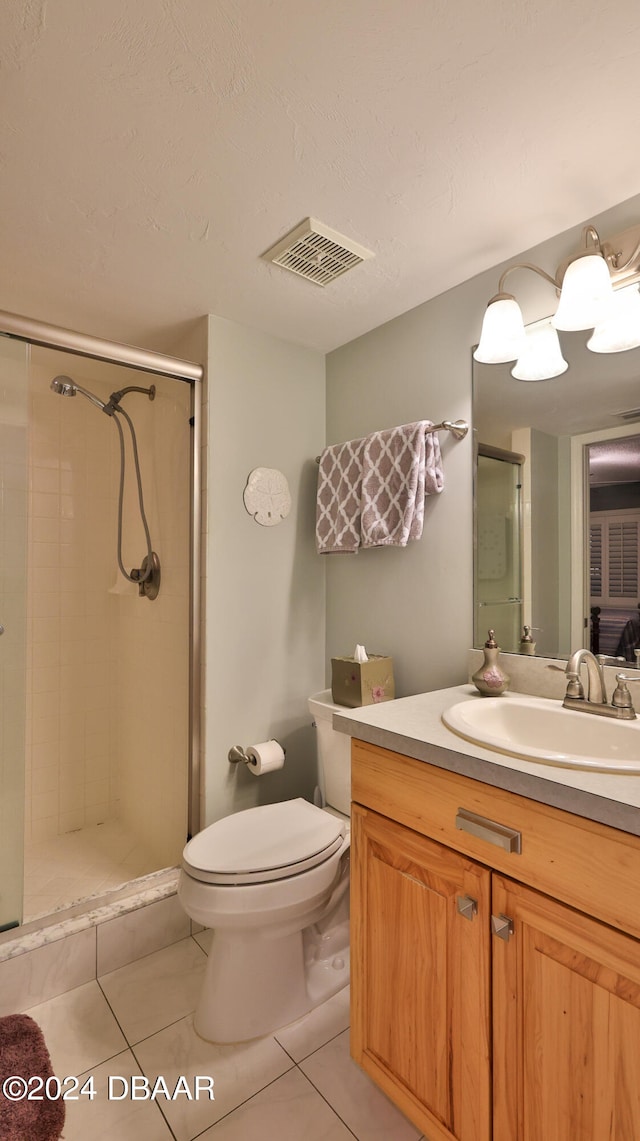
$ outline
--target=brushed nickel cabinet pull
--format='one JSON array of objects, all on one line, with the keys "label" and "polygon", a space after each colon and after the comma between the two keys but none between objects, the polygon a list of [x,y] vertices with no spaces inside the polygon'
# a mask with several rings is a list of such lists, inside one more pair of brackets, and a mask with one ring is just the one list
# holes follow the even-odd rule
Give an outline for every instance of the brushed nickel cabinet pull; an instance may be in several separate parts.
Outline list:
[{"label": "brushed nickel cabinet pull", "polygon": [[493,934],[507,942],[514,931],[513,919],[501,914],[497,916],[491,915],[491,926]]},{"label": "brushed nickel cabinet pull", "polygon": [[499,847],[510,853],[521,854],[521,833],[494,821],[477,815],[460,807],[456,816],[456,828],[457,828]]},{"label": "brushed nickel cabinet pull", "polygon": [[468,920],[473,920],[478,911],[478,907],[477,900],[465,895],[457,897],[457,909],[459,914]]}]

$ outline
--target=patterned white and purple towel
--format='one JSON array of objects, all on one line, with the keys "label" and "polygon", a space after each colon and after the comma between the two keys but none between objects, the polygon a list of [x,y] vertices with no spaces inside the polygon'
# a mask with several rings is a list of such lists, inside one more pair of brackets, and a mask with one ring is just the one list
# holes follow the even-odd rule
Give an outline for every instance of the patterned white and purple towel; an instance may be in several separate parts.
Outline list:
[{"label": "patterned white and purple towel", "polygon": [[355,553],[361,544],[362,457],[364,438],[325,448],[320,458],[318,481],[316,521],[316,545],[318,553]]},{"label": "patterned white and purple towel", "polygon": [[391,545],[406,546],[407,542],[421,537],[424,517],[424,495],[440,492],[444,486],[439,441],[436,434],[427,432],[433,421],[425,420],[372,434],[368,437],[325,449],[320,459],[316,527],[316,540],[318,553],[356,553],[359,548]]}]

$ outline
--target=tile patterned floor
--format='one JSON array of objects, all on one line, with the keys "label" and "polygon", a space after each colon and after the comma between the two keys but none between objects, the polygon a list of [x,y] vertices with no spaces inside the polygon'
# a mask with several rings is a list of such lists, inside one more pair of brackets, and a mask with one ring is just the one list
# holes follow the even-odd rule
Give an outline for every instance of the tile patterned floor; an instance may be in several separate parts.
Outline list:
[{"label": "tile patterned floor", "polygon": [[108,822],[25,845],[25,866],[24,922],[40,917],[92,895],[110,890],[138,877],[157,870],[157,860],[134,839],[117,820]]},{"label": "tile patterned floor", "polygon": [[[292,1141],[418,1141],[420,1134],[349,1058],[348,1037],[349,1007],[348,988],[302,1019],[271,1036],[236,1045],[218,1046],[203,1042],[193,1031],[192,1014],[206,959],[207,933],[180,941],[27,1011],[42,1027],[57,1076],[93,1077],[96,1096],[66,1102],[65,1141],[112,1141],[194,1141],[264,1141],[264,1137]],[[184,1094],[170,1101],[161,1093],[155,1100],[108,1096],[110,1077],[112,1094],[130,1093],[135,1075],[145,1075],[151,1084],[160,1074],[171,1091],[182,1074],[192,1092],[194,1075],[213,1076],[215,1097],[190,1100]]]}]

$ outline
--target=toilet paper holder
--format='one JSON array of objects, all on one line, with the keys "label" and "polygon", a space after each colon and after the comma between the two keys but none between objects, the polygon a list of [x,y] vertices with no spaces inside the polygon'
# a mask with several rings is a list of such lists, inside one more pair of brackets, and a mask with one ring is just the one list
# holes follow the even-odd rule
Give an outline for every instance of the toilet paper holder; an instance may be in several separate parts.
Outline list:
[{"label": "toilet paper holder", "polygon": [[228,761],[231,763],[237,763],[242,761],[248,764],[251,759],[242,746],[238,745],[233,745],[230,749],[228,755]]},{"label": "toilet paper holder", "polygon": [[[228,761],[233,764],[243,762],[249,765],[254,764],[254,758],[248,754],[244,748],[240,745],[233,745],[228,752]],[[283,753],[286,754],[286,750],[281,746]]]}]

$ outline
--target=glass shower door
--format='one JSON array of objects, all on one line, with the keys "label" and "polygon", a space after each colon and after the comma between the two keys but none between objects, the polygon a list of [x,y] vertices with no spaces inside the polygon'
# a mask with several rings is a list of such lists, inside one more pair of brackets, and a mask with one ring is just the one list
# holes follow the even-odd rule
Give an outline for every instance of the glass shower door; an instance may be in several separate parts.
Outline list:
[{"label": "glass shower door", "polygon": [[521,486],[520,464],[513,461],[479,453],[476,476],[476,534],[474,630],[474,646],[484,645],[489,627],[494,629],[498,643],[505,652],[518,652],[523,614],[522,581]]},{"label": "glass shower door", "polygon": [[22,342],[0,336],[0,709],[0,931],[16,926],[22,921],[24,840],[26,694],[26,667],[28,452],[28,391],[27,380],[28,346]]}]

